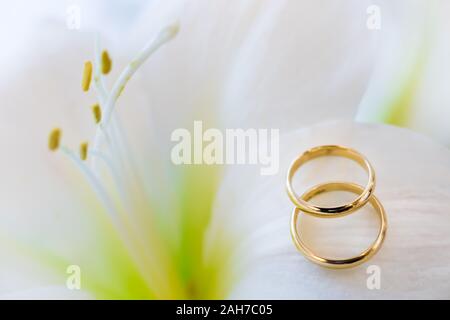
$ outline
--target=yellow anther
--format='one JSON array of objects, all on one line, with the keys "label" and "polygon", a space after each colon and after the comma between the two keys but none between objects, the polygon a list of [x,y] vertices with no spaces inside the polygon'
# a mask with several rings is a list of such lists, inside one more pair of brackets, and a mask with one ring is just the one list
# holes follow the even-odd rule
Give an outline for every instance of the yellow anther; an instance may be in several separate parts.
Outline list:
[{"label": "yellow anther", "polygon": [[100,107],[99,104],[94,104],[91,108],[96,123],[100,123],[102,116],[102,112]]},{"label": "yellow anther", "polygon": [[88,91],[89,89],[92,76],[92,64],[90,61],[86,61],[84,65],[83,75],[82,80],[82,87],[83,91]]},{"label": "yellow anther", "polygon": [[58,128],[56,128],[52,130],[49,135],[48,144],[49,150],[54,151],[56,151],[59,147],[61,135],[61,130]]},{"label": "yellow anther", "polygon": [[80,157],[82,161],[83,159],[83,161],[87,159],[88,153],[88,144],[89,143],[85,142],[81,144],[80,147],[79,152],[80,150]]},{"label": "yellow anther", "polygon": [[107,51],[105,49],[102,53],[101,59],[101,63],[102,73],[104,74],[108,74],[110,71],[112,67],[112,61]]}]

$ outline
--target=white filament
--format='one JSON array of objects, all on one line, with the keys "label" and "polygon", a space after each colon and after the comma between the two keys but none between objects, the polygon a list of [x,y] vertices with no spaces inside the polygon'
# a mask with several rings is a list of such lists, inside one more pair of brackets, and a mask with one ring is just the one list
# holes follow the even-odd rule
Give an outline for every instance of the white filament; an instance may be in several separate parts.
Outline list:
[{"label": "white filament", "polygon": [[[97,90],[100,96],[107,95],[101,99],[104,101],[101,105],[102,113],[102,118],[101,123],[95,135],[93,146],[95,150],[99,149],[102,133],[106,134],[107,129],[114,109],[115,103],[129,80],[137,70],[151,55],[153,53],[163,45],[175,37],[179,30],[179,26],[177,22],[161,30],[155,38],[146,45],[136,57],[135,59],[128,64],[114,84],[112,90],[108,93],[103,83],[101,71],[101,59],[98,38],[96,41],[96,45],[95,54],[96,58],[95,63],[95,81]],[[95,169],[95,163],[93,165]]]},{"label": "white filament", "polygon": [[87,165],[81,161],[79,157],[75,153],[65,146],[61,146],[60,151],[65,155],[74,163],[85,176],[91,186],[102,202],[117,226],[120,226],[118,219],[118,213],[114,205],[100,181],[97,178]]}]

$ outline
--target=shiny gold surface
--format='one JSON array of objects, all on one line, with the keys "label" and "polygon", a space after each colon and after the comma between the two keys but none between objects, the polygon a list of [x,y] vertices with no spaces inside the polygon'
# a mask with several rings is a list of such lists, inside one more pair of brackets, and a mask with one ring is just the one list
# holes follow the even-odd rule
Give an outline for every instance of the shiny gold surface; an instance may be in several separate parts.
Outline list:
[{"label": "shiny gold surface", "polygon": [[[287,192],[292,202],[302,211],[315,216],[326,217],[331,217],[344,216],[356,210],[367,203],[375,187],[375,173],[373,168],[367,159],[360,153],[350,148],[336,145],[327,145],[323,146],[319,146],[308,150],[293,161],[288,170],[286,184]],[[340,206],[332,207],[322,207],[311,204],[297,195],[294,190],[292,184],[292,180],[295,174],[302,165],[308,161],[322,156],[338,156],[347,158],[355,161],[363,167],[368,172],[368,182],[365,188],[363,188],[354,201]]]},{"label": "shiny gold surface", "polygon": [[[339,269],[353,267],[358,265],[370,259],[380,248],[385,238],[387,227],[387,221],[385,212],[383,207],[377,198],[373,195],[370,195],[368,200],[378,214],[380,219],[380,226],[377,238],[368,249],[356,256],[344,259],[331,259],[323,257],[317,255],[309,248],[305,244],[301,239],[297,226],[298,226],[298,219],[301,213],[301,209],[297,207],[293,210],[290,229],[292,238],[298,250],[304,254],[306,258],[315,263],[325,267]],[[301,197],[302,200],[307,201],[324,192],[337,191],[347,191],[362,195],[365,189],[361,186],[353,183],[339,182],[331,182],[318,185],[305,192]],[[329,215],[329,217],[337,217],[337,215]]]}]

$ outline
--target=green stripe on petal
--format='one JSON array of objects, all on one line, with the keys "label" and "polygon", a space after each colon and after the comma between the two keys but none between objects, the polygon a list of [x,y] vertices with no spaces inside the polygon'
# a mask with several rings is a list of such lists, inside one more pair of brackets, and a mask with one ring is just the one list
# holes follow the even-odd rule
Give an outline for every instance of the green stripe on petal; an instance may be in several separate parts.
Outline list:
[{"label": "green stripe on petal", "polygon": [[417,60],[413,68],[403,76],[404,81],[403,83],[392,97],[387,105],[385,114],[382,116],[381,121],[385,123],[403,127],[407,127],[410,125],[413,114],[412,107],[416,92],[420,84],[424,71],[426,63],[428,50],[427,47],[423,47],[418,55]]}]

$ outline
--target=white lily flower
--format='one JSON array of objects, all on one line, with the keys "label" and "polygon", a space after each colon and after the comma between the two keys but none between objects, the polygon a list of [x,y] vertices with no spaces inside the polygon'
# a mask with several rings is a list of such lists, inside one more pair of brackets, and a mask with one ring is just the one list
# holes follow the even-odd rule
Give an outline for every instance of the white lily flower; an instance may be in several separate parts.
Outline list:
[{"label": "white lily flower", "polygon": [[[437,238],[443,251],[449,246],[448,227],[449,154],[447,150],[413,133],[385,126],[357,125],[344,121],[297,131],[290,130],[334,118],[352,118],[368,82],[374,58],[373,34],[365,27],[367,3],[359,1],[324,6],[300,1],[259,1],[202,1],[188,4],[184,1],[153,1],[127,44],[137,52],[144,33],[154,39],[128,65],[123,58],[130,58],[130,51],[113,42],[112,69],[106,77],[101,70],[109,61],[101,58],[106,41],[97,41],[94,56],[90,33],[74,33],[54,28],[47,34],[40,29],[38,35],[23,54],[15,73],[2,87],[1,143],[9,154],[2,159],[1,212],[0,234],[1,262],[0,294],[8,298],[213,298],[246,297],[250,298],[361,297],[373,294],[365,286],[365,272],[362,268],[341,272],[323,270],[304,261],[290,241],[288,223],[291,207],[283,190],[286,164],[309,145],[335,142],[361,149],[373,163],[379,175],[378,195],[386,208],[390,224],[388,240],[374,260],[383,270],[383,289],[378,293],[400,298],[412,287],[411,297],[430,292],[437,297],[445,296],[449,286],[441,276],[450,258],[444,253],[436,258]],[[282,139],[281,165],[279,175],[263,179],[249,167],[230,167],[222,177],[220,168],[213,166],[174,166],[170,160],[170,134],[175,129],[191,126],[195,119],[202,119],[207,126],[255,128],[280,127],[286,132]],[[86,59],[93,59],[93,76],[88,95],[79,91],[80,67]],[[65,283],[79,266],[81,291],[71,289]],[[55,122],[60,124],[63,131],[53,131],[50,148],[59,151],[51,154],[42,145]],[[355,241],[370,239],[369,226],[362,224]],[[418,272],[430,278],[404,284]],[[163,26],[178,19],[182,29],[177,38],[166,45],[178,32],[178,24]],[[88,107],[95,103],[94,120]],[[352,245],[342,242],[342,251]],[[420,251],[413,251],[414,245],[421,245]],[[406,272],[399,277],[400,265]],[[81,155],[75,152],[81,143]],[[346,171],[346,181],[353,171]]]}]

